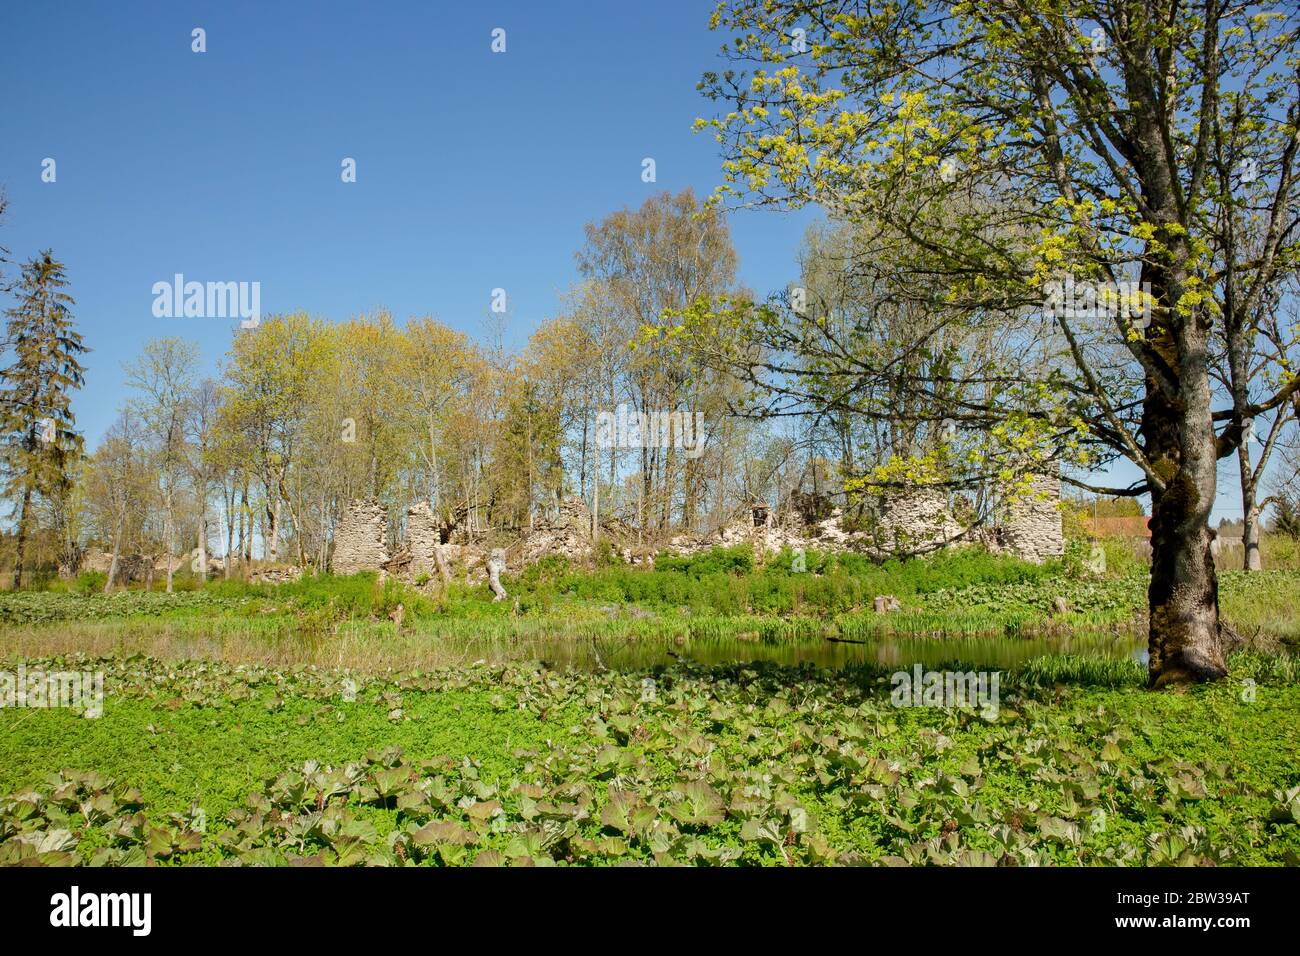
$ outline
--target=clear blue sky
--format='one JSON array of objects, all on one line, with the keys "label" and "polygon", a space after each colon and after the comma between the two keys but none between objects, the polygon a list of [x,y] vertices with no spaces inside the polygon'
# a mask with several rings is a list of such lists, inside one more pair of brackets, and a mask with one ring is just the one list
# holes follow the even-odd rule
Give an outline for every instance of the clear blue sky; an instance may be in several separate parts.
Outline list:
[{"label": "clear blue sky", "polygon": [[[212,371],[228,347],[238,320],[153,317],[151,286],[180,272],[193,281],[260,281],[262,314],[302,309],[337,321],[385,306],[400,319],[427,314],[482,339],[493,288],[505,288],[511,309],[506,344],[517,348],[540,322],[558,312],[561,294],[577,279],[573,255],[583,241],[582,225],[656,192],[692,186],[703,197],[719,182],[719,160],[711,135],[691,132],[692,119],[712,109],[694,88],[703,70],[720,68],[720,36],[706,29],[712,0],[661,0],[655,3],[280,3],[227,0],[219,3],[4,3],[0,13],[0,86],[7,94],[0,116],[0,180],[12,203],[0,239],[19,262],[50,246],[68,267],[79,325],[93,353],[74,410],[92,448],[125,398],[122,367],[150,339],[173,334],[197,341]],[[731,215],[742,282],[764,296],[796,277],[796,253],[812,213],[745,212]],[[1239,511],[1231,473],[1222,473],[1217,517]],[[340,181],[342,158],[356,159],[357,183]],[[206,30],[207,53],[191,52],[193,28]],[[57,183],[41,182],[42,160],[57,162]],[[656,160],[657,183],[640,179],[645,156]],[[492,30],[506,30],[506,53],[491,52]]]},{"label": "clear blue sky", "polygon": [[[718,183],[720,162],[711,136],[690,131],[694,118],[711,110],[695,88],[702,71],[717,67],[721,37],[708,31],[708,0],[660,3],[241,3],[78,3],[47,7],[6,2],[0,15],[0,85],[8,94],[0,118],[0,179],[12,203],[0,240],[18,261],[49,245],[68,267],[78,322],[93,353],[74,411],[93,447],[124,397],[122,366],[151,338],[174,334],[197,341],[210,368],[225,354],[237,320],[153,317],[151,286],[180,272],[197,281],[260,281],[263,314],[301,309],[339,321],[384,305],[400,319],[426,314],[482,338],[493,288],[506,289],[510,311],[507,344],[517,346],[560,306],[560,296],[577,278],[573,255],[583,241],[583,225],[661,191],[693,187],[702,198]],[[764,295],[795,277],[795,254],[811,214],[745,213],[732,216],[742,280]],[[357,160],[357,183],[340,181],[343,157]],[[191,52],[191,30],[206,29],[207,53]],[[57,183],[40,180],[45,157],[57,161]],[[657,183],[641,181],[644,157],[656,160]],[[506,30],[506,53],[491,52],[491,31]]]}]

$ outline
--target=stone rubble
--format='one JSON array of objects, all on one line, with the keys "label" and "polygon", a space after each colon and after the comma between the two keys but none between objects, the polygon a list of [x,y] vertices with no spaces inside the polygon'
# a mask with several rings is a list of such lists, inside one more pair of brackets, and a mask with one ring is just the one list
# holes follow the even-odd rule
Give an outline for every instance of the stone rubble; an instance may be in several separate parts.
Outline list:
[{"label": "stone rubble", "polygon": [[302,577],[302,569],[295,567],[287,568],[271,568],[254,570],[249,577],[250,583],[261,584],[281,584],[297,580]]},{"label": "stone rubble", "polygon": [[[140,554],[129,554],[123,553],[119,555],[115,584],[119,585],[131,582],[143,582],[147,580],[152,562],[148,557]],[[112,564],[112,551],[89,551],[84,555],[81,566],[82,571],[92,571],[107,574]]]},{"label": "stone rubble", "polygon": [[522,567],[536,562],[551,555],[558,555],[574,560],[584,558],[591,550],[591,513],[583,500],[576,498],[569,498],[562,502],[555,517],[537,522],[515,548],[510,549],[507,562],[510,567]]}]

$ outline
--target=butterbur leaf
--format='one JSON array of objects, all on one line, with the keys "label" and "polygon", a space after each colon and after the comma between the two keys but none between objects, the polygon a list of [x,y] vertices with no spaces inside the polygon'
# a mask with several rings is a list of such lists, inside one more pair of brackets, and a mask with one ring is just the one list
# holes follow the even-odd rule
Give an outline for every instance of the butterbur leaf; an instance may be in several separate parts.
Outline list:
[{"label": "butterbur leaf", "polygon": [[380,797],[387,798],[392,797],[407,784],[410,774],[409,768],[404,767],[377,769],[374,774],[374,786]]},{"label": "butterbur leaf", "polygon": [[506,856],[513,860],[522,858],[531,860],[535,863],[541,858],[549,855],[547,851],[554,838],[540,831],[531,830],[514,836],[505,849]]},{"label": "butterbur leaf", "polygon": [[641,803],[639,796],[631,791],[612,790],[609,796],[609,801],[601,810],[600,821],[603,826],[615,829],[625,834],[632,834],[637,828],[634,824],[632,814]]},{"label": "butterbur leaf", "polygon": [[610,836],[604,836],[595,841],[597,855],[616,858],[626,855],[630,850],[626,842],[618,838]]},{"label": "butterbur leaf", "polygon": [[741,828],[741,839],[750,842],[768,842],[776,844],[783,842],[783,834],[779,824],[773,821],[754,818],[745,821]]},{"label": "butterbur leaf", "polygon": [[479,801],[468,807],[466,813],[473,821],[484,822],[503,812],[501,804],[495,800]]},{"label": "butterbur leaf", "polygon": [[1192,800],[1206,799],[1207,792],[1203,782],[1195,777],[1185,774],[1180,774],[1173,777],[1166,778],[1165,783],[1171,795],[1177,798]]},{"label": "butterbur leaf", "polygon": [[424,793],[417,790],[404,791],[397,797],[396,804],[397,809],[409,813],[416,811],[427,811],[431,809]]},{"label": "butterbur leaf", "polygon": [[679,823],[697,826],[707,826],[719,824],[725,819],[725,805],[720,795],[705,783],[696,781],[688,784],[683,788],[683,799],[668,808],[669,812]]},{"label": "butterbur leaf", "polygon": [[171,855],[172,849],[172,841],[170,835],[167,831],[157,827],[150,827],[145,840],[145,850],[148,857],[153,858],[165,858]]},{"label": "butterbur leaf", "polygon": [[200,833],[192,831],[185,831],[177,834],[174,844],[174,852],[180,853],[195,852],[201,848],[202,842],[202,837]]},{"label": "butterbur leaf", "polygon": [[19,821],[29,819],[37,815],[39,811],[41,799],[38,794],[21,794],[10,807],[10,816]]},{"label": "butterbur leaf", "polygon": [[1069,821],[1057,817],[1044,815],[1040,817],[1038,821],[1040,831],[1045,839],[1076,845],[1081,841],[1081,835],[1077,825]]},{"label": "butterbur leaf", "polygon": [[477,842],[474,834],[457,823],[448,821],[433,821],[414,831],[411,835],[411,842],[419,847],[450,845],[463,845]]},{"label": "butterbur leaf", "polygon": [[1187,843],[1176,834],[1157,833],[1147,836],[1147,842],[1151,852],[1148,862],[1156,864],[1167,864],[1177,862],[1187,847]]},{"label": "butterbur leaf", "polygon": [[336,843],[345,842],[374,843],[377,838],[377,832],[373,822],[366,820],[352,818],[343,823],[340,827],[334,841]]},{"label": "butterbur leaf", "polygon": [[87,822],[93,824],[101,822],[110,816],[114,808],[113,798],[109,794],[100,793],[83,802],[80,809]]},{"label": "butterbur leaf", "polygon": [[41,833],[31,834],[34,838],[31,842],[37,853],[52,853],[71,849],[75,847],[78,841],[71,831],[57,827]]},{"label": "butterbur leaf", "polygon": [[827,865],[835,863],[838,855],[836,851],[821,833],[801,834],[800,843],[805,849],[811,862],[818,865]]}]

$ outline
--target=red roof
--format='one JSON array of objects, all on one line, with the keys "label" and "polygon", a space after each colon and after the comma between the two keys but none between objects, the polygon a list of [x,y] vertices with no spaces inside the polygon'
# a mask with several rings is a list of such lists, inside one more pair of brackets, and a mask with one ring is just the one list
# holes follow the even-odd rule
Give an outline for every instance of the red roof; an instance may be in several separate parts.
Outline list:
[{"label": "red roof", "polygon": [[1083,523],[1085,529],[1095,537],[1110,538],[1149,538],[1151,533],[1148,524],[1149,516],[1116,516],[1093,518],[1089,516],[1084,518]]}]

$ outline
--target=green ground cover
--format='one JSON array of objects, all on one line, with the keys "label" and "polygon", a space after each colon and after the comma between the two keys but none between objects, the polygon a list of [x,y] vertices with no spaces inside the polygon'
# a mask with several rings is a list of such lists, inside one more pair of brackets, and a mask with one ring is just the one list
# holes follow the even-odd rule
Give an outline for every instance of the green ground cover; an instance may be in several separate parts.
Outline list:
[{"label": "green ground cover", "polygon": [[[218,581],[169,594],[132,590],[104,597],[91,577],[56,590],[0,594],[0,666],[104,672],[105,714],[92,720],[67,709],[0,708],[0,864],[758,864],[1294,864],[1300,861],[1300,668],[1288,647],[1300,634],[1300,572],[1221,573],[1222,612],[1247,639],[1226,682],[1179,692],[1143,690],[1144,578],[1138,569],[1096,578],[1068,558],[1042,567],[968,550],[883,566],[844,556],[808,555],[808,572],[738,550],[661,561],[656,568],[577,568],[552,560],[506,582],[515,600],[494,605],[484,587],[458,580],[446,594],[368,576],[311,578],[278,587]],[[931,670],[1000,670],[997,715],[964,708],[894,707],[889,675],[920,660]],[[834,648],[833,667],[787,666],[744,658],[758,647],[791,665],[810,650]],[[899,596],[902,611],[876,615],[869,604],[877,593]]]},{"label": "green ground cover", "polygon": [[67,710],[0,709],[0,793],[0,863],[612,864],[616,863],[871,864],[1294,864],[1300,861],[1300,688],[1293,660],[1244,654],[1234,658],[1232,680],[1180,693],[1142,691],[1142,669],[1136,662],[1053,658],[1005,674],[995,720],[970,709],[895,708],[886,671],[868,667],[837,671],[754,666],[658,668],[649,673],[556,671],[534,665],[472,666],[383,678],[316,669],[282,670],[136,658],[50,660],[47,668],[106,670],[105,715],[89,720]]}]

